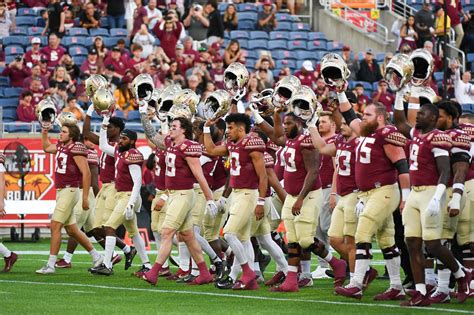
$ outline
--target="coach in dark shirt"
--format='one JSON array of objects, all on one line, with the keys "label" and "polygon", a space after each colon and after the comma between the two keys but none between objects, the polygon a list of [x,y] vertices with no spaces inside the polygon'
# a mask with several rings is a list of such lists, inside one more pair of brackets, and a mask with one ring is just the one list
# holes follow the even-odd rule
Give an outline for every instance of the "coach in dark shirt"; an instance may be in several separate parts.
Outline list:
[{"label": "coach in dark shirt", "polygon": [[209,23],[207,33],[208,44],[211,44],[223,38],[224,36],[224,26],[221,14],[219,12],[217,9],[217,2],[214,0],[209,0],[206,5],[204,9],[208,16]]},{"label": "coach in dark shirt", "polygon": [[381,74],[380,69],[377,63],[374,59],[373,51],[369,48],[366,52],[365,57],[360,63],[359,70],[357,74],[357,79],[360,81],[364,81],[372,83],[378,81],[382,79],[382,75]]},{"label": "coach in dark shirt", "polygon": [[46,21],[46,25],[42,33],[42,36],[45,36],[47,32],[49,34],[54,32],[61,38],[65,35],[65,25],[64,27],[65,20],[65,7],[61,4],[59,0],[50,0],[47,7],[48,15],[48,20]]},{"label": "coach in dark shirt", "polygon": [[433,29],[434,25],[434,17],[429,0],[424,0],[422,9],[417,12],[415,16],[415,28],[418,35],[417,46],[418,48],[422,48],[426,40],[427,41],[433,41],[433,36],[430,29]]}]

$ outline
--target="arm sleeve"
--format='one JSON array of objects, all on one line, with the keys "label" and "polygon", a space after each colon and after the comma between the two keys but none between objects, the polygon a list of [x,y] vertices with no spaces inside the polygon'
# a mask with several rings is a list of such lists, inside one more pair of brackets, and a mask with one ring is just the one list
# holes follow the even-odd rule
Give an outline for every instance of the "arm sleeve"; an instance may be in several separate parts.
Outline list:
[{"label": "arm sleeve", "polygon": [[137,201],[140,194],[140,190],[142,181],[142,177],[141,168],[138,164],[132,164],[128,166],[133,182],[133,186],[131,195],[129,201],[134,203]]},{"label": "arm sleeve", "polygon": [[100,133],[99,142],[99,146],[100,150],[104,152],[108,155],[110,156],[114,156],[115,151],[114,147],[110,145],[107,141],[107,130],[101,128]]}]

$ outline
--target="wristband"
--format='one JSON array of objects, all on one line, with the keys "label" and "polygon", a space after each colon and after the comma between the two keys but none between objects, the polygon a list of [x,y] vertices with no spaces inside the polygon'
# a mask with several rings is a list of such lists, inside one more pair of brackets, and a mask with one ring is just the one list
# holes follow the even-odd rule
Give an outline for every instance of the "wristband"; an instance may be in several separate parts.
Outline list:
[{"label": "wristband", "polygon": [[449,204],[450,206],[450,208],[457,209],[459,209],[460,210],[461,194],[457,193],[453,193],[451,201]]},{"label": "wristband", "polygon": [[454,183],[452,187],[454,191],[455,189],[456,191],[456,189],[461,191],[464,192],[464,188],[465,188],[464,184],[460,183]]},{"label": "wristband", "polygon": [[330,193],[330,195],[332,195],[336,196],[338,194],[334,192]]},{"label": "wristband", "polygon": [[408,109],[410,109],[419,110],[420,108],[420,104],[418,103],[409,103],[408,105]]},{"label": "wristband", "polygon": [[87,116],[92,117],[92,115],[94,111],[95,110],[93,105],[91,104],[88,108],[86,114]]},{"label": "wristband", "polygon": [[259,200],[261,199],[257,200],[257,206],[264,206],[265,202],[265,200]]},{"label": "wristband", "polygon": [[167,194],[162,194],[160,197],[160,199],[164,200],[162,201],[167,201],[169,197]]},{"label": "wristband", "polygon": [[404,201],[405,202],[408,198],[410,191],[410,189],[408,188],[403,188],[402,191],[402,201]]},{"label": "wristband", "polygon": [[264,120],[261,116],[258,111],[254,111],[253,113],[255,121],[256,124],[258,125],[264,122]]},{"label": "wristband", "polygon": [[209,126],[204,126],[203,129],[203,133],[206,134],[210,134],[211,133],[210,128]]},{"label": "wristband", "polygon": [[398,92],[397,91],[396,95],[394,107],[394,109],[400,111],[404,111],[403,100],[403,96]]},{"label": "wristband", "polygon": [[339,103],[340,104],[349,102],[345,93],[346,92],[341,92],[340,94],[338,91],[337,96]]}]

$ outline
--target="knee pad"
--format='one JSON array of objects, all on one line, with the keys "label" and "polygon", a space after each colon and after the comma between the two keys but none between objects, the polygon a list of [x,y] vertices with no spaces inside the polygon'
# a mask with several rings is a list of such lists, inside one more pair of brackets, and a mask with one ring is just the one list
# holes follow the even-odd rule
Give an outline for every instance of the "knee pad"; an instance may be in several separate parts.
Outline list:
[{"label": "knee pad", "polygon": [[301,255],[301,248],[299,244],[297,243],[289,243],[288,246],[288,258],[299,258]]},{"label": "knee pad", "polygon": [[461,247],[462,257],[463,261],[465,261],[474,262],[474,243],[469,243],[462,246]]},{"label": "knee pad", "polygon": [[321,241],[316,238],[313,238],[312,241],[311,245],[308,248],[308,250],[319,256],[321,256],[323,253],[325,249],[325,245]]},{"label": "knee pad", "polygon": [[382,249],[382,253],[385,260],[392,259],[400,256],[400,252],[396,245],[393,245],[393,246],[386,248]]},{"label": "knee pad", "polygon": [[299,240],[299,244],[303,249],[307,249],[309,251],[313,251],[314,238],[310,237],[304,237]]},{"label": "knee pad", "polygon": [[369,243],[357,243],[356,246],[356,260],[359,259],[371,259],[373,258],[371,249],[372,245]]}]

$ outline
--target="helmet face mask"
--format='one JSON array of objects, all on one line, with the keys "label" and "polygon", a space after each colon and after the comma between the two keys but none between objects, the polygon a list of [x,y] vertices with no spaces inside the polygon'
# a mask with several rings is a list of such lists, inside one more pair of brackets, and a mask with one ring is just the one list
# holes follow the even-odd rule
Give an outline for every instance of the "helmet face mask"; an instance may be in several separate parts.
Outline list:
[{"label": "helmet face mask", "polygon": [[343,58],[339,55],[335,53],[328,53],[322,58],[321,63],[321,75],[325,83],[330,86],[337,87],[342,87],[346,84],[351,72],[348,68],[346,63]]},{"label": "helmet face mask", "polygon": [[105,116],[109,115],[114,112],[115,106],[115,99],[109,89],[103,88],[101,88],[97,90],[92,98],[92,102],[95,110],[100,116]]},{"label": "helmet face mask", "polygon": [[390,88],[393,92],[397,92],[401,90],[412,78],[414,71],[414,67],[413,63],[410,59],[410,57],[404,54],[395,54],[392,58],[386,67],[384,78],[387,82]]},{"label": "helmet face mask", "polygon": [[258,110],[261,115],[268,116],[272,115],[274,112],[275,107],[272,102],[272,96],[274,92],[273,89],[266,89],[255,95],[253,96],[251,102],[255,104],[258,109]]},{"label": "helmet face mask", "polygon": [[275,89],[272,98],[272,103],[275,107],[279,108],[286,107],[286,103],[290,100],[294,93],[301,87],[301,83],[299,79],[294,76],[290,75],[283,78],[275,84]]},{"label": "helmet face mask", "polygon": [[139,74],[133,79],[131,87],[133,97],[136,99],[148,101],[150,100],[154,91],[154,85],[153,80],[149,74]]},{"label": "helmet face mask", "polygon": [[171,109],[173,106],[173,102],[176,95],[180,90],[181,92],[181,88],[180,86],[176,84],[172,84],[164,89],[157,101],[158,105],[158,113],[168,113]]},{"label": "helmet face mask", "polygon": [[312,118],[313,115],[319,115],[322,110],[322,106],[317,100],[316,96],[312,89],[306,86],[301,86],[300,88],[293,96],[288,103],[291,105],[291,109],[297,117],[301,118],[302,120],[307,121]]},{"label": "helmet face mask", "polygon": [[242,64],[238,62],[234,62],[230,64],[224,72],[224,86],[226,90],[233,94],[237,94],[241,92],[245,88],[248,83],[250,77],[247,68]]},{"label": "helmet face mask", "polygon": [[56,107],[50,98],[48,97],[40,102],[37,106],[36,109],[36,115],[41,127],[44,129],[50,129],[53,127],[56,120],[57,114]]}]

